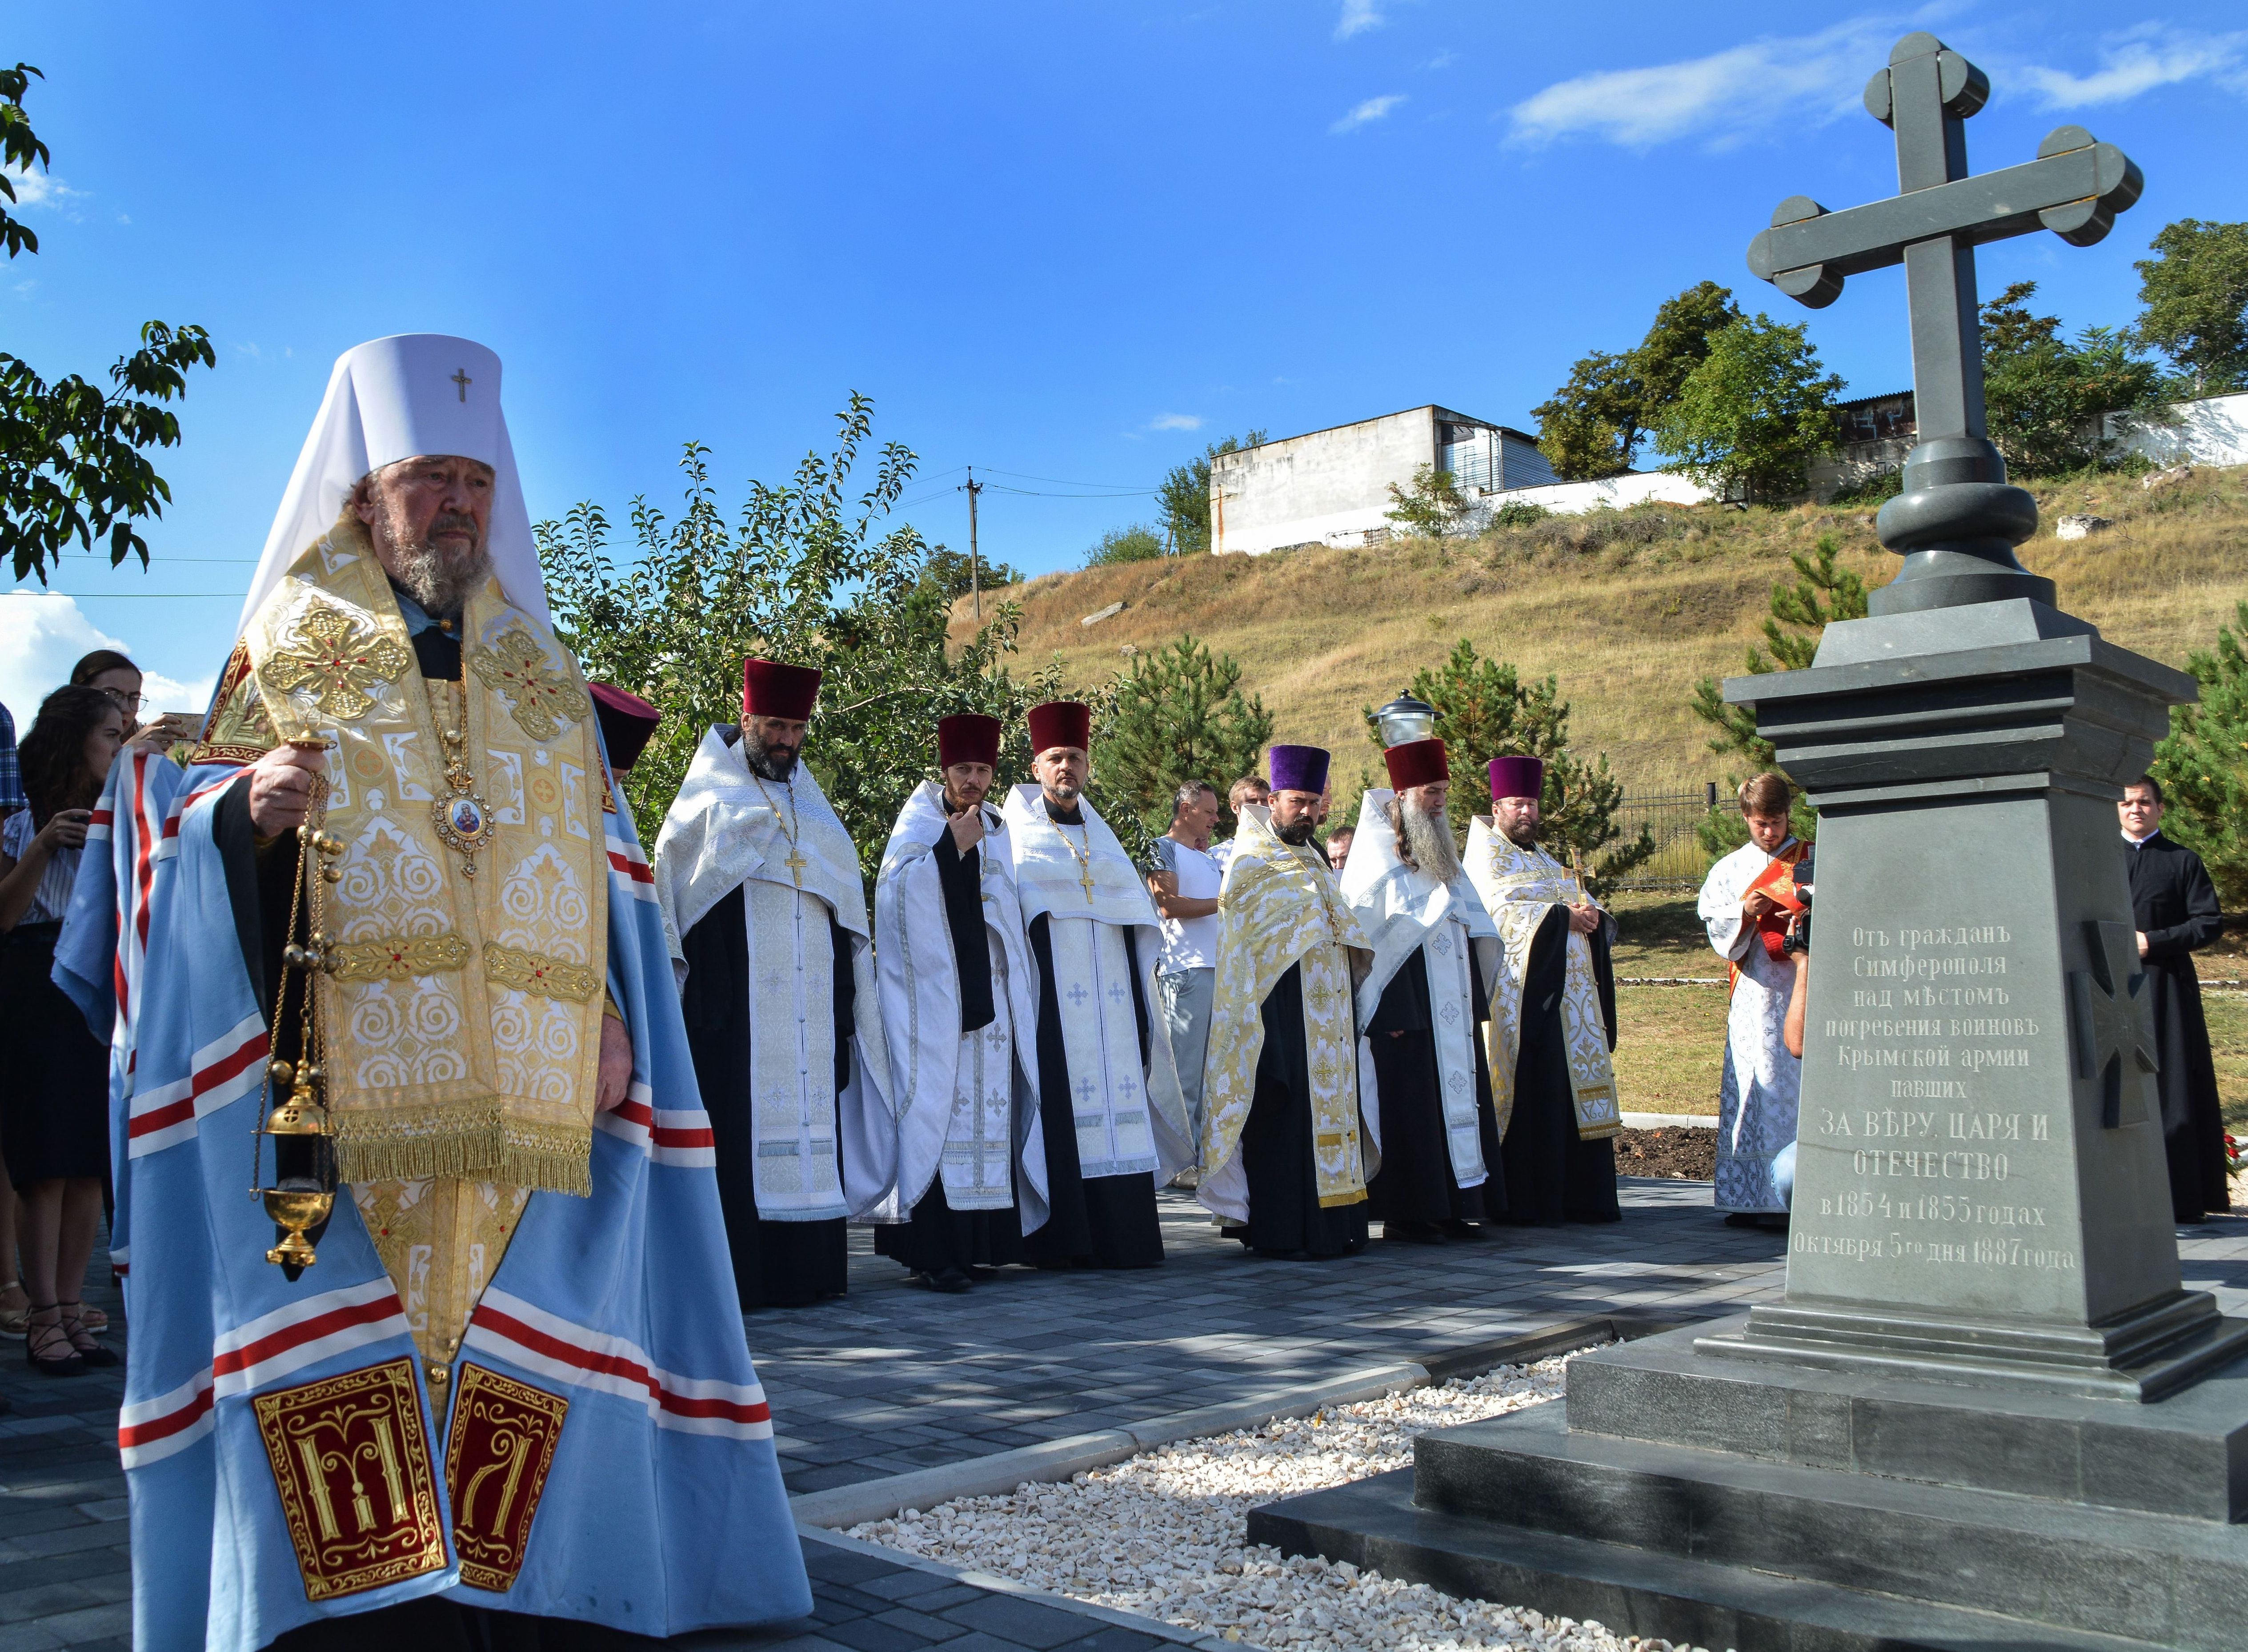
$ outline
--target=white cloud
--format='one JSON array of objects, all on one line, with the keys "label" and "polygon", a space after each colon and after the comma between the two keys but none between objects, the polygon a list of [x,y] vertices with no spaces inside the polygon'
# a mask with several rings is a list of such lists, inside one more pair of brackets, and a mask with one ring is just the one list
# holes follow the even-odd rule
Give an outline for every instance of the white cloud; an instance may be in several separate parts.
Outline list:
[{"label": "white cloud", "polygon": [[1158,431],[1192,431],[1201,428],[1207,422],[1203,416],[1174,413],[1164,413],[1151,420],[1148,428]]},{"label": "white cloud", "polygon": [[2248,92],[2248,33],[2203,35],[2149,23],[2108,38],[2100,48],[2101,68],[2083,76],[2049,67],[2028,65],[2018,72],[2049,108],[2073,108],[2123,101],[2159,87],[2199,79],[2212,79],[2233,90]]},{"label": "white cloud", "polygon": [[[27,731],[45,696],[67,681],[72,668],[85,654],[106,647],[132,655],[128,642],[106,634],[92,625],[72,596],[53,593],[18,592],[0,595],[0,700],[12,713],[19,737]],[[202,712],[208,705],[215,678],[186,683],[151,671],[143,677],[143,717],[174,709]]]},{"label": "white cloud", "polygon": [[1708,56],[1644,68],[1597,72],[1553,84],[1510,109],[1511,141],[1540,145],[1571,136],[1590,136],[1635,149],[1689,135],[1727,145],[1786,118],[1825,123],[1861,106],[1861,90],[1872,67],[1884,63],[1898,26],[1893,19],[1870,17],[1847,20],[1817,34],[1787,38],[1765,38]]},{"label": "white cloud", "polygon": [[1382,0],[1341,0],[1340,12],[1333,37],[1338,41],[1350,38],[1359,34],[1381,26],[1385,21],[1381,9]]},{"label": "white cloud", "polygon": [[72,202],[86,199],[86,192],[74,189],[48,171],[26,171],[10,168],[4,173],[15,191],[17,204],[24,208],[45,208],[75,214]]},{"label": "white cloud", "polygon": [[1385,94],[1367,99],[1356,106],[1344,116],[1332,124],[1329,129],[1334,134],[1347,134],[1372,122],[1385,119],[1393,109],[1408,99],[1404,94]]}]

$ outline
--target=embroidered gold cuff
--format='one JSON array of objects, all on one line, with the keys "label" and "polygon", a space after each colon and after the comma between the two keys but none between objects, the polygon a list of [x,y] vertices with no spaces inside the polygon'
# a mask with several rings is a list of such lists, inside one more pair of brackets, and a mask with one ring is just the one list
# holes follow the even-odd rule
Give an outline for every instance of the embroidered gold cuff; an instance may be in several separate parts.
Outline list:
[{"label": "embroidered gold cuff", "polygon": [[449,932],[431,936],[383,937],[373,941],[340,943],[329,947],[328,955],[335,963],[334,978],[345,982],[397,980],[460,970],[472,955],[469,943],[456,934]]},{"label": "embroidered gold cuff", "polygon": [[587,966],[488,942],[483,949],[486,977],[492,985],[524,991],[557,1000],[582,1003],[591,1000],[602,987],[601,977]]}]

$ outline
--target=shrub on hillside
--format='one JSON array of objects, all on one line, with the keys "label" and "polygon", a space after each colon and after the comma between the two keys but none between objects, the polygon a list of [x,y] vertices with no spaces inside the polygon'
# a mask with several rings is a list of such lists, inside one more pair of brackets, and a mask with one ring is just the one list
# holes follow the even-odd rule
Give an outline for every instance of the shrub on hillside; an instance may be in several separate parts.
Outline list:
[{"label": "shrub on hillside", "polygon": [[2215,648],[2192,654],[2187,666],[2202,688],[2199,703],[2171,708],[2172,732],[2156,749],[2152,771],[2163,787],[2167,806],[2163,828],[2202,855],[2224,908],[2236,913],[2248,903],[2248,600],[2236,606],[2238,630],[2220,626]]},{"label": "shrub on hillside", "polygon": [[1162,559],[1167,553],[1164,538],[1155,529],[1141,524],[1109,531],[1086,552],[1084,566],[1088,568]]}]

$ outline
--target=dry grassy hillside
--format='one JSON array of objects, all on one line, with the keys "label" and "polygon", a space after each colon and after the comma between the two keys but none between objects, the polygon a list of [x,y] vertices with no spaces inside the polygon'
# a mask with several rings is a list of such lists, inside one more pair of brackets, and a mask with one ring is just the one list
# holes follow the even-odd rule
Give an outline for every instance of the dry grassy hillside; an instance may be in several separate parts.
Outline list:
[{"label": "dry grassy hillside", "polygon": [[[1808,507],[1780,511],[1659,506],[1551,520],[1469,542],[1408,541],[1366,551],[1314,550],[1251,557],[1201,557],[1041,577],[1010,592],[1024,603],[1023,659],[1035,664],[1058,656],[1072,685],[1092,686],[1120,668],[1123,646],[1159,647],[1188,630],[1243,663],[1245,682],[1277,716],[1277,736],[1369,758],[1358,709],[1388,700],[1462,636],[1532,676],[1558,675],[1580,752],[1604,751],[1631,791],[1669,791],[1723,775],[1686,701],[1696,676],[1737,673],[1762,620],[1772,582],[1792,576],[1786,555],[1832,532],[1868,586],[1887,582],[1897,563],[1874,538],[1872,511]],[[2063,606],[2098,624],[2109,640],[2176,665],[2210,642],[2248,588],[2248,468],[2208,471],[2149,492],[2133,476],[2104,477],[2039,490],[2043,530],[2020,553],[2026,566],[2057,580]],[[2061,543],[2052,536],[2058,516],[2089,510],[2115,524],[2086,540]],[[1123,611],[1087,628],[1079,620],[1121,600]],[[971,634],[964,600],[954,615],[955,640]]]}]

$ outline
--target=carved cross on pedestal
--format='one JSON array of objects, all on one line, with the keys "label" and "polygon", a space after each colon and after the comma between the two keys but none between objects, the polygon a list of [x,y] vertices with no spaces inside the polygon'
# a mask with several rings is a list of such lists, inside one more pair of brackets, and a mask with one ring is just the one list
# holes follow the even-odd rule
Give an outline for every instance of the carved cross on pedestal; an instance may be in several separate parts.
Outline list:
[{"label": "carved cross on pedestal", "polygon": [[[2122,1099],[2125,1083],[2133,1072],[2151,1076],[2159,1070],[2150,1005],[2144,991],[2147,977],[2136,953],[2136,934],[2131,924],[2098,920],[2086,924],[2090,970],[2070,971],[2071,1027],[2077,1079],[2099,1080],[2102,1086],[2102,1125],[2108,1128],[2122,1126]],[[2127,1122],[2150,1122],[2152,1114],[2143,1112]]]},{"label": "carved cross on pedestal", "polygon": [[2005,485],[2005,463],[1987,438],[1973,248],[2046,227],[2079,247],[2096,243],[2142,193],[2142,175],[2121,151],[2073,125],[2048,134],[2032,162],[1974,177],[1968,175],[1964,123],[1988,100],[1991,84],[1980,70],[1925,31],[1903,38],[1865,89],[1866,109],[1895,132],[1899,195],[1834,213],[1804,195],[1784,201],[1747,252],[1751,271],[1813,308],[1833,303],[1847,277],[1901,263],[1906,266],[1919,442],[1904,465],[1904,493],[1881,508],[1878,527],[1884,545],[1909,559],[1898,579],[1869,600],[1875,614],[2024,596],[2053,602],[2053,585],[2023,570],[2011,550],[2035,532],[2036,504],[2027,492]]}]

